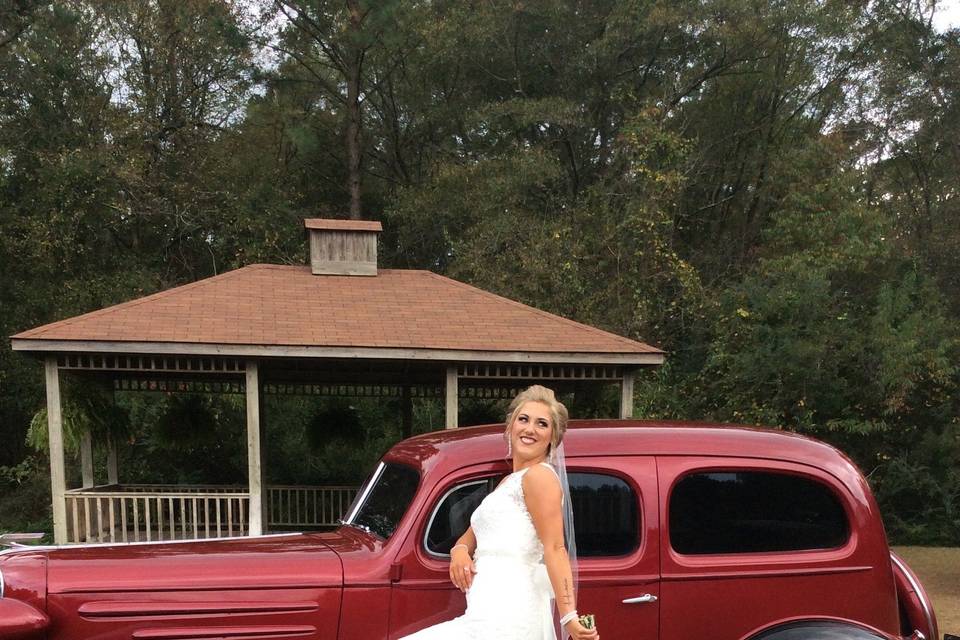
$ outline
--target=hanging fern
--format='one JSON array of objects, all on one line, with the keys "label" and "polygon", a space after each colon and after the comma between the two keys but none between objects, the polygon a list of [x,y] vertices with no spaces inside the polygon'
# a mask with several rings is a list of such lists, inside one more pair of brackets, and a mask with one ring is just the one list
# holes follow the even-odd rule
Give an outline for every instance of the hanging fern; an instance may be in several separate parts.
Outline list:
[{"label": "hanging fern", "polygon": [[[64,452],[74,455],[78,450],[83,431],[89,430],[97,443],[105,443],[111,434],[115,437],[123,436],[129,433],[129,420],[125,411],[114,402],[112,391],[108,392],[104,387],[91,381],[75,380],[64,385],[64,398],[61,403]],[[38,452],[49,453],[48,413],[45,406],[33,415],[26,437],[26,443]]]}]

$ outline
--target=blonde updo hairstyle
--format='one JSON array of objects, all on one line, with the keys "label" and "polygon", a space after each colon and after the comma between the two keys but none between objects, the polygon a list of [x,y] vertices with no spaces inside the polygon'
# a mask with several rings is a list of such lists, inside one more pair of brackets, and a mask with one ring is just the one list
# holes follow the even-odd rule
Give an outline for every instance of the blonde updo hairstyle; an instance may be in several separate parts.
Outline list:
[{"label": "blonde updo hairstyle", "polygon": [[548,455],[558,447],[562,441],[566,430],[569,417],[568,411],[564,404],[558,401],[553,390],[541,385],[532,385],[518,394],[512,401],[509,407],[507,416],[506,427],[504,434],[505,439],[509,444],[510,436],[510,428],[516,419],[524,404],[528,402],[538,402],[547,406],[549,410],[553,427],[550,444],[547,451]]}]

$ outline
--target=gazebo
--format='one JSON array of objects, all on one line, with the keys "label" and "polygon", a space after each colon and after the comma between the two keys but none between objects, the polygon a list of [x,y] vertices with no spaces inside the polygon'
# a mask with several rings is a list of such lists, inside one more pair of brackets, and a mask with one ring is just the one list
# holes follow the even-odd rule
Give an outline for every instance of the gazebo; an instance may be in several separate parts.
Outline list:
[{"label": "gazebo", "polygon": [[[310,247],[310,266],[256,264],[103,309],[42,326],[12,336],[12,349],[42,358],[45,366],[55,542],[59,543],[259,535],[270,527],[333,524],[350,503],[354,487],[265,487],[261,450],[263,394],[310,394],[400,398],[404,433],[410,435],[413,397],[444,397],[447,428],[457,428],[460,397],[503,398],[538,380],[564,390],[587,383],[620,385],[620,417],[632,417],[634,374],[639,368],[663,363],[664,353],[655,347],[584,325],[427,271],[377,268],[377,238],[380,222],[306,219]],[[81,437],[81,488],[66,489],[60,385],[61,374],[107,377],[116,389],[197,390],[245,394],[249,483],[242,487],[121,485],[115,443],[107,443],[107,482],[95,483],[91,434]]]}]

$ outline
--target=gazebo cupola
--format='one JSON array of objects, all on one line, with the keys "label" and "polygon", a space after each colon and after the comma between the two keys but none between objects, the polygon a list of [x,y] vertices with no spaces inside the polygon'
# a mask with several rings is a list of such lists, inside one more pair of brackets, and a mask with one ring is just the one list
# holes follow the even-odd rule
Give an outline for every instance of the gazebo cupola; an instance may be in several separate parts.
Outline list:
[{"label": "gazebo cupola", "polygon": [[310,258],[311,273],[315,275],[344,275],[377,276],[377,236],[382,230],[381,222],[325,219],[305,219],[304,224],[309,236]]}]

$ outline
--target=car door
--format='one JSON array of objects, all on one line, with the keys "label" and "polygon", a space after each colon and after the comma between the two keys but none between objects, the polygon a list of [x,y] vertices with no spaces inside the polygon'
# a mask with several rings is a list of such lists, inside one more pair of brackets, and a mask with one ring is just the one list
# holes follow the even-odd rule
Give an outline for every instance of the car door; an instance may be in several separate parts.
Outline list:
[{"label": "car door", "polygon": [[657,479],[655,458],[643,456],[609,456],[568,460],[579,560],[579,590],[577,596],[577,609],[580,614],[594,613],[599,634],[609,640],[628,639],[657,640],[659,632],[660,588]]},{"label": "car door", "polygon": [[469,519],[473,511],[506,474],[501,465],[483,464],[455,471],[436,483],[425,500],[395,559],[390,609],[389,638],[399,638],[431,625],[452,619],[465,611],[465,597],[449,579],[449,550],[469,525]]},{"label": "car door", "polygon": [[884,573],[871,569],[876,565],[865,530],[854,530],[850,495],[837,479],[817,468],[797,463],[752,458],[665,456],[658,460],[662,491],[661,518],[662,584],[661,635],[664,640],[684,640],[709,637],[715,640],[737,640],[748,637],[773,624],[801,618],[824,618],[867,622],[881,628],[884,623],[875,603],[883,596]]},{"label": "car door", "polygon": [[[605,638],[657,638],[659,579],[658,539],[655,531],[658,507],[655,462],[652,457],[612,457],[568,458],[579,558],[578,612],[595,614],[598,629]],[[450,619],[465,612],[465,598],[450,582],[448,571],[450,547],[466,529],[473,510],[504,476],[504,471],[482,465],[453,474],[435,487],[397,558],[399,579],[394,584],[391,606],[390,638],[398,638],[427,626]]]}]

